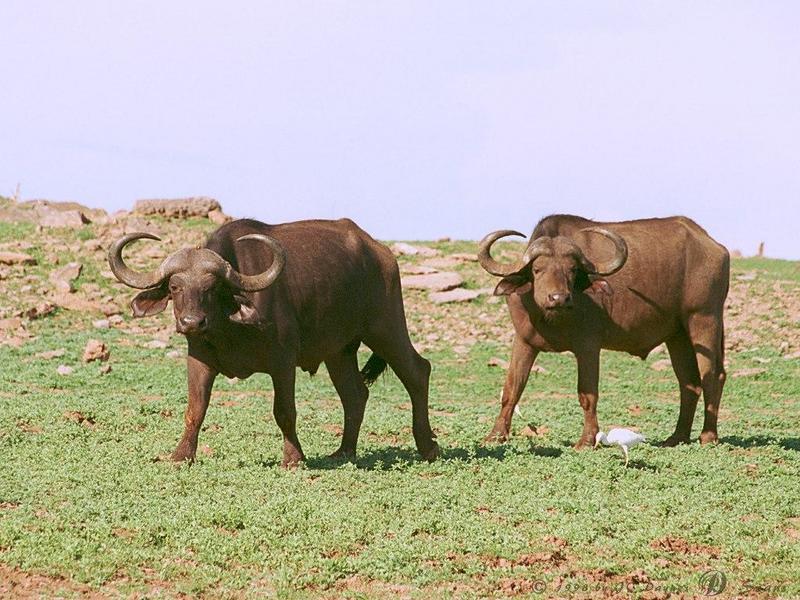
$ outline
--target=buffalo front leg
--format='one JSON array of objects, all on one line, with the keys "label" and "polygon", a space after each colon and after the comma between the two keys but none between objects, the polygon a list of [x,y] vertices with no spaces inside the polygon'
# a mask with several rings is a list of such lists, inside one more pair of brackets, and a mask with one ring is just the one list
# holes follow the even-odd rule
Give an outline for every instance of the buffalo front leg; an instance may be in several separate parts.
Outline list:
[{"label": "buffalo front leg", "polygon": [[695,413],[701,390],[701,381],[695,352],[688,334],[682,331],[666,342],[674,372],[679,383],[680,397],[680,408],[679,415],[674,433],[661,444],[670,447],[689,442]]},{"label": "buffalo front leg", "polygon": [[342,440],[339,449],[329,456],[336,459],[341,458],[355,459],[357,442],[361,425],[364,417],[365,408],[369,393],[363,378],[359,371],[356,352],[346,350],[341,353],[331,357],[325,362],[331,379],[340,397],[344,413],[344,424]]},{"label": "buffalo front leg", "polygon": [[289,367],[272,375],[274,391],[274,399],[273,412],[275,420],[283,435],[283,452],[282,467],[290,468],[305,460],[296,431],[295,380],[295,367]]},{"label": "buffalo front leg", "polygon": [[594,446],[596,435],[599,430],[596,411],[598,398],[599,364],[599,349],[582,353],[576,354],[578,370],[578,392],[579,402],[584,412],[584,425],[581,437],[574,447],[578,449],[590,448]]},{"label": "buffalo front leg", "polygon": [[539,351],[522,340],[519,336],[515,336],[512,348],[511,359],[502,394],[501,407],[500,412],[490,433],[486,438],[486,442],[505,442],[509,437],[513,412],[528,381],[531,369]]},{"label": "buffalo front leg", "polygon": [[199,432],[208,407],[211,391],[217,372],[201,361],[190,355],[187,359],[188,389],[188,403],[185,413],[185,427],[183,437],[170,458],[175,461],[193,461],[197,450]]},{"label": "buffalo front leg", "polygon": [[724,364],[723,329],[722,314],[713,315],[693,314],[688,318],[687,327],[695,351],[705,407],[704,423],[700,436],[700,442],[704,444],[718,441],[717,423],[720,401],[726,379]]}]

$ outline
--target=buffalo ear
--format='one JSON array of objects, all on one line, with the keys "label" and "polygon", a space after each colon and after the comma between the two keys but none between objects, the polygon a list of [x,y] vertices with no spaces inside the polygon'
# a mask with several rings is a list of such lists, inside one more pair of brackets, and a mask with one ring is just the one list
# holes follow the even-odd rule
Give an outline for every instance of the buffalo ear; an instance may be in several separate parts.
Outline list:
[{"label": "buffalo ear", "polygon": [[246,325],[256,325],[260,323],[261,318],[257,310],[249,300],[244,295],[234,294],[233,299],[237,307],[237,309],[228,317],[234,322]]},{"label": "buffalo ear", "polygon": [[529,292],[532,287],[532,283],[527,277],[520,275],[513,275],[502,278],[494,290],[494,295],[499,296],[514,294],[523,294]]},{"label": "buffalo ear", "polygon": [[597,295],[601,295],[612,296],[614,292],[611,286],[606,279],[600,278],[592,279],[591,283],[586,291],[591,294]]},{"label": "buffalo ear", "polygon": [[161,287],[146,290],[137,294],[131,302],[131,307],[135,318],[155,315],[165,310],[169,301],[169,296],[166,286],[159,286]]}]

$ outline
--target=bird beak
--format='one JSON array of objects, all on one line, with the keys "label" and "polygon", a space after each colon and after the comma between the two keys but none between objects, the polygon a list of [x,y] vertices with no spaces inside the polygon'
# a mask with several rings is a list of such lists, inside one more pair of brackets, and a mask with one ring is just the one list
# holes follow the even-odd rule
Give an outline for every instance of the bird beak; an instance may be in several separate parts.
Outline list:
[{"label": "bird beak", "polygon": [[594,445],[593,447],[595,450],[599,446],[600,442],[601,441],[597,440]]}]

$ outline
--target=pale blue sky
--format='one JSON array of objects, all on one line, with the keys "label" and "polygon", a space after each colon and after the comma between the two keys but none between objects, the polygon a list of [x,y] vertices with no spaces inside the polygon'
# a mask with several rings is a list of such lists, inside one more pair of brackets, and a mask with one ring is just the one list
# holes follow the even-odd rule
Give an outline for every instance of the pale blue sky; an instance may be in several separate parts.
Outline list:
[{"label": "pale blue sky", "polygon": [[74,200],[111,209],[130,207],[137,198],[206,195],[218,198],[229,213],[276,222],[306,218],[350,216],[379,238],[478,238],[491,229],[512,227],[529,232],[540,217],[553,212],[570,212],[604,220],[684,213],[696,219],[724,244],[751,254],[764,239],[768,255],[800,259],[800,2],[343,2],[77,1],[2,0],[0,47],[0,193],[10,195],[19,181],[23,197]]}]

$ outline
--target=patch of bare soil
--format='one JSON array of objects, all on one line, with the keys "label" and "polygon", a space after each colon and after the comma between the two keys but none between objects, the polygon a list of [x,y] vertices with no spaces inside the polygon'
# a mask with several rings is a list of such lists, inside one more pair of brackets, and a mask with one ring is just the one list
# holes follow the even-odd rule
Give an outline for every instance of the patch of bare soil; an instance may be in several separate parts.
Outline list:
[{"label": "patch of bare soil", "polygon": [[650,547],[657,550],[665,551],[669,553],[691,555],[701,555],[713,558],[718,558],[720,554],[720,549],[712,546],[692,543],[677,537],[667,537],[655,540],[650,543]]},{"label": "patch of bare soil", "polygon": [[29,573],[21,570],[0,564],[0,597],[20,599],[36,599],[45,598],[79,596],[83,598],[104,598],[108,596],[93,590],[90,587],[61,578]]},{"label": "patch of bare soil", "polygon": [[[116,578],[97,589],[85,584],[61,577],[29,572],[0,563],[0,597],[18,600],[53,598],[78,598],[92,600],[111,598],[129,598],[134,599],[157,598],[189,598],[184,594],[176,591],[173,583],[161,580],[152,569],[144,573],[146,583],[142,586],[133,584],[125,577]],[[124,538],[132,534],[129,530],[118,530],[114,533]],[[139,592],[128,591],[139,587],[143,590]],[[220,597],[221,595],[212,594],[208,597]],[[229,592],[225,597],[232,597]]]}]

